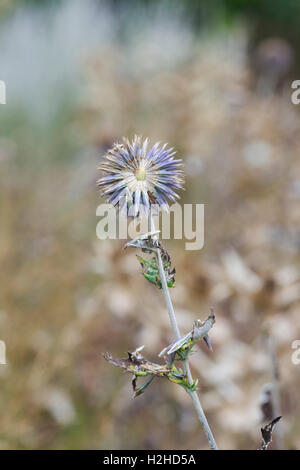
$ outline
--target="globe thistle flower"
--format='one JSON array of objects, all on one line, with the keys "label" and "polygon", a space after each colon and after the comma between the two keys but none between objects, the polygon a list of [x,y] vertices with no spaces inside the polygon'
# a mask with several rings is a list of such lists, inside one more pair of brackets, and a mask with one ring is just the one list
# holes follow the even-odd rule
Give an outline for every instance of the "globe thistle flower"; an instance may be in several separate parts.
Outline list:
[{"label": "globe thistle flower", "polygon": [[126,209],[128,215],[135,216],[139,216],[142,205],[147,214],[153,204],[168,211],[168,201],[175,202],[179,197],[175,191],[182,188],[183,182],[182,161],[174,159],[175,151],[171,148],[166,148],[167,144],[161,145],[157,143],[148,151],[149,140],[147,139],[142,142],[140,137],[135,136],[132,142],[124,137],[122,143],[116,143],[106,154],[103,161],[100,165],[101,176],[97,183],[102,196],[106,198],[109,202],[121,209]]}]

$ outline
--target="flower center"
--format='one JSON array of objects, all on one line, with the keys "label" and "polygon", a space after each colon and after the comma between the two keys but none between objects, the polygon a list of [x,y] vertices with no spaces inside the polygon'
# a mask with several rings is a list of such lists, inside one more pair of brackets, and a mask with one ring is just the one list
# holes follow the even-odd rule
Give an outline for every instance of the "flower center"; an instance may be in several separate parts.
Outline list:
[{"label": "flower center", "polygon": [[143,167],[139,167],[135,172],[135,176],[138,181],[144,181],[146,178],[146,169]]}]

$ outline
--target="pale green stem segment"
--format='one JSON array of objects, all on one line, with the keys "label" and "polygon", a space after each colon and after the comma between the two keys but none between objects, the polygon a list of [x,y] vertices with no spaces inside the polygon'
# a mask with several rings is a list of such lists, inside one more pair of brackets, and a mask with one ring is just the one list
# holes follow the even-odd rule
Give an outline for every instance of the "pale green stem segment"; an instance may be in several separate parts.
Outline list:
[{"label": "pale green stem segment", "polygon": [[[162,261],[161,254],[159,249],[157,249],[156,254],[158,261],[159,273],[163,292],[165,301],[169,316],[170,321],[176,340],[180,339],[181,337],[180,331],[177,322],[166,279]],[[218,450],[218,448],[211,430],[205,415],[197,392],[195,391],[189,391],[189,396],[190,395],[198,417],[208,441],[211,449],[214,450]],[[190,385],[194,384],[188,361],[187,359],[184,363],[184,369],[188,379]],[[150,217],[149,223],[149,227],[150,231],[154,231],[155,229],[152,219]],[[157,238],[156,236],[152,238]]]}]

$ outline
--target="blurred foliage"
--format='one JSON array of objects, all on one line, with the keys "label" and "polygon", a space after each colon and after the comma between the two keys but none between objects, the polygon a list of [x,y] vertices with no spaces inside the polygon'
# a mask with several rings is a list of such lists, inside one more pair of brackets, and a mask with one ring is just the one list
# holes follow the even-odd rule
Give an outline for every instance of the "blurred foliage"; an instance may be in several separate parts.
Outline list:
[{"label": "blurred foliage", "polygon": [[[299,180],[300,119],[298,107],[291,105],[288,70],[282,75],[280,86],[275,87],[264,67],[255,72],[248,58],[250,24],[230,18],[230,29],[219,24],[197,34],[184,10],[162,8],[144,11],[118,3],[114,9],[101,2],[96,10],[90,1],[59,2],[59,9],[37,9],[38,2],[10,2],[0,27],[0,78],[7,81],[7,105],[0,105],[0,338],[7,343],[7,366],[0,366],[1,395],[0,448],[197,448],[207,446],[184,390],[160,380],[152,384],[148,393],[133,400],[127,378],[104,361],[101,354],[106,350],[121,358],[124,352],[145,344],[151,361],[156,362],[158,352],[173,340],[161,293],[140,274],[134,254],[122,250],[122,241],[96,239],[96,208],[100,201],[96,191],[97,167],[100,156],[119,137],[136,133],[172,144],[184,160],[187,180],[182,202],[205,202],[206,234],[204,249],[197,253],[185,251],[183,241],[165,242],[176,270],[176,283],[171,292],[183,335],[189,331],[194,320],[206,318],[209,306],[215,307],[216,323],[211,333],[214,353],[195,347],[192,364],[206,411],[220,448],[257,448],[261,423],[260,400],[265,384],[270,381],[270,365],[263,332],[269,332],[276,342],[280,375],[284,435],[287,448],[300,448],[299,374],[291,361],[291,343],[299,330]],[[253,11],[253,2],[221,2],[230,12]],[[259,2],[265,13],[270,2]]]},{"label": "blurred foliage", "polygon": [[[269,25],[275,32],[278,27],[289,33],[291,29],[299,30],[300,16],[300,5],[298,0],[216,0],[172,0],[171,2],[168,0],[133,0],[130,2],[132,8],[142,5],[149,7],[165,3],[171,9],[181,7],[187,12],[191,13],[197,23],[200,24],[205,20],[223,16],[225,20],[238,15],[249,16],[259,21]],[[17,6],[22,4],[40,6],[57,6],[63,3],[65,0],[1,0],[0,7],[3,10]],[[121,5],[128,4],[127,0],[109,0],[105,2],[115,8]],[[96,0],[97,3],[101,5],[104,0]]]},{"label": "blurred foliage", "polygon": [[[242,15],[249,18],[262,23],[269,24],[273,31],[278,34],[278,28],[284,29],[288,35],[291,28],[299,30],[300,19],[299,15],[300,11],[300,3],[296,0],[216,0],[212,1],[208,0],[176,0],[169,3],[169,7],[178,5],[183,5],[186,10],[192,13],[196,23],[201,24],[205,21],[223,17],[225,21],[230,20],[234,17]],[[161,3],[161,0],[143,0],[138,2],[149,6]],[[119,5],[127,2],[126,0],[112,0],[112,4]]]}]

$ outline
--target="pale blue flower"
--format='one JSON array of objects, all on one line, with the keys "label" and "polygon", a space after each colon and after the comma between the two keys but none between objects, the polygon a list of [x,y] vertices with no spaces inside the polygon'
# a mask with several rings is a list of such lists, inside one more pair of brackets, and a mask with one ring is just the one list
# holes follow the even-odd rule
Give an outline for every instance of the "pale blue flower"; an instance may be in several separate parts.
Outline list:
[{"label": "pale blue flower", "polygon": [[[167,149],[167,144],[162,145],[158,143],[148,150],[149,140],[147,139],[142,142],[140,137],[135,136],[132,142],[123,137],[123,143],[116,143],[106,154],[99,167],[101,172],[101,176],[97,183],[101,193],[108,201],[121,209],[125,207],[129,215],[137,216],[140,212],[141,206],[149,213],[151,205],[155,204],[160,208],[168,209],[168,202],[175,202],[179,197],[176,191],[182,188],[183,182],[182,161],[174,159],[175,151],[171,148]],[[130,208],[134,209],[130,214]]]}]

